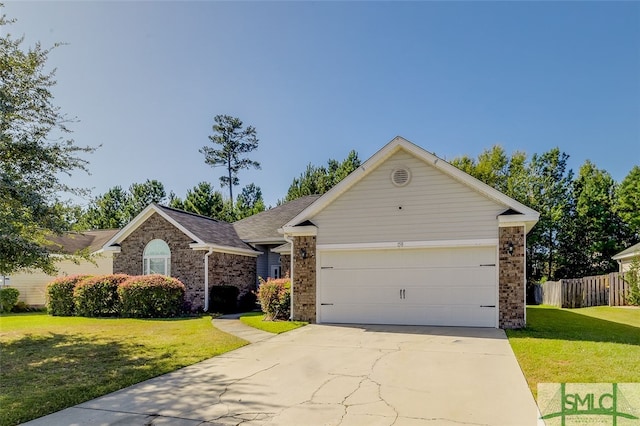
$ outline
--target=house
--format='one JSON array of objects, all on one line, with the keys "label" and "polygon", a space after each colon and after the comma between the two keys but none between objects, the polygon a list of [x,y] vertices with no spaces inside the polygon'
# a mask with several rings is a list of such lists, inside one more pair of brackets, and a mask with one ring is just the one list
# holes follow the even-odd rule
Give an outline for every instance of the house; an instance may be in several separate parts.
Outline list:
[{"label": "house", "polygon": [[256,275],[256,258],[262,254],[240,239],[232,224],[226,222],[155,204],[151,204],[147,207],[105,244],[104,251],[113,253],[113,273],[123,273],[131,275],[150,274],[156,273],[171,276],[180,280],[186,286],[186,301],[193,310],[208,310],[210,288],[217,285],[230,285],[238,287],[242,295],[255,289]]},{"label": "house", "polygon": [[51,255],[59,259],[54,263],[59,272],[54,275],[48,275],[40,271],[24,271],[5,278],[5,283],[19,290],[20,294],[19,299],[29,305],[38,306],[44,306],[46,302],[46,285],[58,276],[74,275],[79,274],[99,275],[112,273],[113,263],[111,253],[102,251],[104,243],[116,234],[118,230],[94,230],[96,231],[73,232],[54,237],[49,248],[54,252],[69,255],[85,250],[91,257],[91,261],[78,257],[61,256],[57,254]]},{"label": "house", "polygon": [[538,213],[474,178],[427,151],[400,137],[396,137],[346,178],[282,226],[284,237],[291,241],[292,319],[323,323],[360,323],[468,326],[518,328],[526,325],[525,308],[526,235],[538,221]]},{"label": "house", "polygon": [[619,272],[622,273],[627,272],[631,267],[631,265],[634,259],[640,261],[640,242],[628,248],[613,256],[612,259],[617,261],[619,265]]},{"label": "house", "polygon": [[[278,231],[282,226],[306,208],[317,199],[319,195],[312,195],[302,197],[267,210],[233,223],[234,227],[240,239],[262,253],[257,259],[257,275],[265,279],[284,277],[288,271],[288,263],[281,265],[281,252],[274,250],[287,243],[282,233]],[[283,252],[288,256],[289,250]]]},{"label": "house", "polygon": [[113,254],[113,272],[133,275],[157,273],[173,276],[183,282],[186,288],[186,299],[192,310],[208,310],[210,292],[215,290],[215,285],[231,285],[239,288],[240,296],[257,289],[258,277],[281,277],[280,254],[271,250],[287,242],[278,229],[285,223],[311,204],[319,196],[308,196],[281,205],[231,224],[226,222],[155,204],[149,205],[126,226],[105,243],[104,250]]}]

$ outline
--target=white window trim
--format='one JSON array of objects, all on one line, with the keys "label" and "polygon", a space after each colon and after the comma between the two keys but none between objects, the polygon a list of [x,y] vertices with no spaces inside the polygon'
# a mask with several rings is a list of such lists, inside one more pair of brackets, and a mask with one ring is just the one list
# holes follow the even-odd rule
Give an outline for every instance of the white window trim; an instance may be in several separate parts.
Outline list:
[{"label": "white window trim", "polygon": [[[164,264],[164,274],[161,275],[171,276],[171,253],[170,249],[168,245],[165,240],[159,239],[155,239],[148,242],[143,251],[143,262],[142,275],[150,275],[150,260],[163,260]],[[155,241],[161,241],[166,244],[169,249],[169,255],[147,255],[145,254],[149,245]]]}]

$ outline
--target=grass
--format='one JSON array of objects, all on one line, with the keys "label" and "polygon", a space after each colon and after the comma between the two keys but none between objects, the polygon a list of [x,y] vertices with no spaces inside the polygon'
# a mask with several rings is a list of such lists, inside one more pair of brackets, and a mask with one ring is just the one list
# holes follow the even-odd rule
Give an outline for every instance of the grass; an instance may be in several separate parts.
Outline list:
[{"label": "grass", "polygon": [[533,394],[537,397],[537,384],[546,382],[559,383],[585,383],[604,382],[609,383],[640,382],[640,309],[613,307],[596,307],[576,309],[562,309],[546,306],[529,306],[527,310],[527,328],[520,330],[507,330],[508,338]]},{"label": "grass", "polygon": [[307,322],[295,321],[264,321],[264,313],[258,312],[244,313],[240,318],[241,322],[252,327],[265,331],[278,334],[298,328],[308,324]]},{"label": "grass", "polygon": [[162,320],[120,319],[103,319],[72,317],[54,317],[41,313],[0,315],[0,425],[5,426],[18,424],[68,407],[243,346],[246,341],[222,332],[212,326],[209,317]]}]

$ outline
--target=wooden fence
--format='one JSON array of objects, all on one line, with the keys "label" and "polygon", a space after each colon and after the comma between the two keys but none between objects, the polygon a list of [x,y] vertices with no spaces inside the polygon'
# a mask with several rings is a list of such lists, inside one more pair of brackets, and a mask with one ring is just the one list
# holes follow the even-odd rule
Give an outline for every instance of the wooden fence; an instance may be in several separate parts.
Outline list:
[{"label": "wooden fence", "polygon": [[626,305],[626,297],[629,290],[629,286],[624,280],[623,274],[617,273],[611,273],[606,275],[592,276],[574,279],[564,279],[557,281],[542,283],[543,304],[551,305],[564,308],[575,308],[595,306],[622,306]]}]

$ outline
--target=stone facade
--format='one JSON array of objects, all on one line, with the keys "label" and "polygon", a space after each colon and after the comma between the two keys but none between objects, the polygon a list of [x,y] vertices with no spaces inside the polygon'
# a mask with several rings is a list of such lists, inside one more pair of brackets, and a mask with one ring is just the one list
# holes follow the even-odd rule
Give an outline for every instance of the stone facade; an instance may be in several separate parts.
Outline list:
[{"label": "stone facade", "polygon": [[[505,329],[521,328],[525,326],[525,249],[524,243],[525,239],[525,231],[523,226],[516,226],[512,227],[503,227],[499,228],[499,327]],[[511,243],[513,246],[513,254],[509,254],[509,247]]]},{"label": "stone facade", "polygon": [[[194,241],[158,214],[154,213],[125,239],[120,243],[121,247],[120,253],[114,254],[113,267],[113,273],[123,273],[131,275],[139,275],[143,273],[143,253],[146,246],[152,239],[160,239],[168,243],[171,253],[171,276],[181,281],[186,287],[186,301],[193,311],[203,309],[204,305],[204,258],[206,251],[195,251],[188,246]],[[256,271],[256,261],[255,257],[213,252],[209,258],[209,281],[210,287],[214,285],[233,285],[239,287],[242,294],[255,289]]]},{"label": "stone facade", "polygon": [[[293,271],[294,275],[292,284],[293,290],[293,320],[306,321],[312,323],[316,322],[316,236],[297,236],[293,238],[293,251],[294,255],[293,262]],[[303,258],[301,251],[303,248],[306,252],[306,258]]]}]

